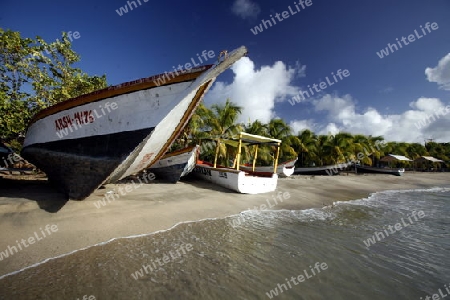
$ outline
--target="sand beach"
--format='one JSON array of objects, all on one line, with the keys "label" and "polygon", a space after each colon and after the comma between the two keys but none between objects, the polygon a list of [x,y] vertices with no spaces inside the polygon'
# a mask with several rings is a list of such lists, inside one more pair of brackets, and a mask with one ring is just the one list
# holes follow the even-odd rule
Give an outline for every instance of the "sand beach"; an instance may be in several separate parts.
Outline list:
[{"label": "sand beach", "polygon": [[[243,195],[191,178],[176,184],[165,183],[154,181],[147,184],[135,185],[125,183],[108,185],[82,201],[69,200],[49,186],[46,179],[26,176],[6,176],[0,179],[0,251],[5,251],[14,246],[18,249],[0,261],[0,276],[16,271],[49,258],[58,256],[116,238],[144,234],[168,229],[181,222],[195,221],[210,218],[221,218],[239,213],[248,209],[297,210],[327,206],[335,202],[363,198],[374,192],[387,190],[417,189],[450,186],[450,173],[407,173],[400,177],[385,175],[357,175],[352,174],[335,176],[297,176],[279,179],[277,191],[273,193],[254,195]],[[113,201],[100,203],[107,192],[119,194],[119,187],[123,192]]]}]

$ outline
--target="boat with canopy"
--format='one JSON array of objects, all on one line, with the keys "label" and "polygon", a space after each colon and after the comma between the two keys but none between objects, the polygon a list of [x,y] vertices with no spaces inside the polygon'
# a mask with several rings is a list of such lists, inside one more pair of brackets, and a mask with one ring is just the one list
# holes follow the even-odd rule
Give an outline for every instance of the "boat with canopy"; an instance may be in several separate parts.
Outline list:
[{"label": "boat with canopy", "polygon": [[[271,192],[276,189],[278,177],[277,172],[278,162],[281,140],[240,132],[238,135],[227,139],[217,139],[216,144],[217,142],[214,162],[211,163],[199,160],[194,169],[193,174],[201,178],[210,182],[235,191],[240,193],[249,194],[255,194]],[[263,144],[275,146],[276,148],[273,166],[270,171],[258,171],[255,166],[258,151],[258,147]],[[237,154],[232,167],[219,166],[217,163],[220,142],[237,148]],[[242,169],[241,161],[242,147],[255,147],[255,152],[251,169]]]}]

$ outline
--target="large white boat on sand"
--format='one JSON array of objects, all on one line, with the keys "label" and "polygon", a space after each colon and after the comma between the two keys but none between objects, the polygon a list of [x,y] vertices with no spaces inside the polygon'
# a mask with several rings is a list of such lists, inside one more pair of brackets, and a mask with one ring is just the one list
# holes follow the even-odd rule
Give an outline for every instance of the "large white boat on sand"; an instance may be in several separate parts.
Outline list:
[{"label": "large white boat on sand", "polygon": [[113,183],[128,176],[137,174],[148,168],[164,155],[188,122],[203,97],[218,76],[248,52],[245,47],[241,47],[228,54],[214,65],[201,66],[188,70],[162,74],[125,83],[107,88],[59,103],[41,111],[33,117],[28,127],[22,152],[22,156],[45,172],[50,182],[73,199],[83,199],[91,194],[94,190],[107,183]]}]

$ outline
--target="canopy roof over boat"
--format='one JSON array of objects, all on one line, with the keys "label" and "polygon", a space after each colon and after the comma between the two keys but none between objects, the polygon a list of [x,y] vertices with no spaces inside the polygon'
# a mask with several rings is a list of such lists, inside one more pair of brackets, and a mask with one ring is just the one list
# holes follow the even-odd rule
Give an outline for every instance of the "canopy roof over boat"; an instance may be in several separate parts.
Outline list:
[{"label": "canopy roof over boat", "polygon": [[262,136],[250,134],[248,133],[242,132],[238,135],[236,135],[230,138],[221,140],[224,143],[234,147],[238,147],[239,143],[239,140],[241,140],[241,145],[244,146],[260,144],[270,144],[277,145],[281,143],[281,140],[277,139],[270,138]]},{"label": "canopy roof over boat", "polygon": [[[253,161],[253,172],[255,168],[256,158],[259,144],[267,144],[276,146],[276,152],[274,160],[274,169],[273,173],[276,173],[278,162],[281,140],[257,135],[250,134],[245,132],[240,132],[240,133],[230,138],[225,139],[221,139],[219,142],[230,145],[237,148],[237,152],[236,157],[233,164],[233,169],[235,166],[238,171],[240,166],[241,152],[241,147],[243,146],[256,145],[256,148]],[[219,151],[219,143],[216,146],[216,151],[214,163],[213,167],[217,167],[217,159]]]},{"label": "canopy roof over boat", "polygon": [[397,161],[395,160],[402,161],[412,161],[412,160],[406,157],[401,155],[396,155],[390,154],[380,159],[380,161],[386,162]]},{"label": "canopy roof over boat", "polygon": [[427,161],[435,163],[433,162],[445,162],[442,160],[438,159],[431,156],[421,156],[421,157],[416,159],[415,162],[423,162]]}]

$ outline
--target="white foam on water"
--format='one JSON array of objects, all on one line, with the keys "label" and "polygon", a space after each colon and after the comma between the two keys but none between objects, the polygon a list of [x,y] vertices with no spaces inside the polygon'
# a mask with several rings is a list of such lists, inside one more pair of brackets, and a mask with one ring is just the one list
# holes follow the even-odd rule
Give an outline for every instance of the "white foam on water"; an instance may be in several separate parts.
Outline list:
[{"label": "white foam on water", "polygon": [[[415,192],[415,193],[444,192],[450,192],[450,188],[444,187],[432,187],[434,188],[422,189],[398,190],[391,190],[373,193],[369,197],[365,198],[347,201],[339,201],[333,202],[333,205],[320,208],[316,208],[300,210],[247,210],[240,213],[222,218],[208,218],[192,221],[186,221],[178,223],[169,228],[149,233],[120,237],[113,238],[107,241],[102,242],[82,248],[63,254],[53,257],[45,259],[42,261],[12,272],[0,276],[0,280],[6,277],[14,275],[26,270],[37,267],[49,261],[64,257],[82,251],[89,249],[93,247],[105,245],[116,240],[125,239],[130,239],[149,236],[170,231],[181,225],[185,224],[198,223],[208,221],[223,220],[237,218],[246,218],[244,222],[252,220],[272,227],[275,224],[268,224],[267,219],[276,220],[285,217],[293,217],[301,221],[322,221],[336,219],[336,214],[332,211],[327,209],[340,205],[356,205],[373,206],[372,203],[376,206],[389,204],[385,200],[389,199],[392,195]],[[262,220],[267,222],[258,222]]]},{"label": "white foam on water", "polygon": [[[377,208],[382,207],[386,207],[392,204],[392,197],[399,194],[416,193],[437,193],[450,192],[450,188],[444,187],[432,187],[434,188],[420,189],[396,190],[390,190],[373,193],[368,197],[349,201],[336,201],[331,205],[320,208],[316,208],[300,210],[247,210],[235,215],[230,216],[225,218],[230,218],[230,224],[240,224],[239,226],[232,226],[235,227],[244,226],[246,222],[248,225],[257,223],[258,225],[262,224],[267,227],[272,227],[277,225],[270,221],[292,218],[297,220],[310,222],[319,221],[334,220],[337,216],[339,212],[334,209],[339,206],[344,208],[347,205],[353,205]],[[397,210],[400,212],[414,210],[414,207],[411,207],[411,201],[395,202],[395,207],[390,206],[391,209]],[[233,219],[241,219],[240,223],[236,221],[233,223]]]},{"label": "white foam on water", "polygon": [[444,187],[432,187],[434,188],[423,189],[419,189],[397,190],[390,190],[373,193],[371,193],[369,197],[365,198],[347,201],[337,201],[332,204],[335,205],[340,205],[344,204],[351,205],[361,205],[372,206],[372,204],[389,204],[384,200],[390,199],[394,195],[398,194],[415,193],[439,193],[450,192],[450,188]]}]

